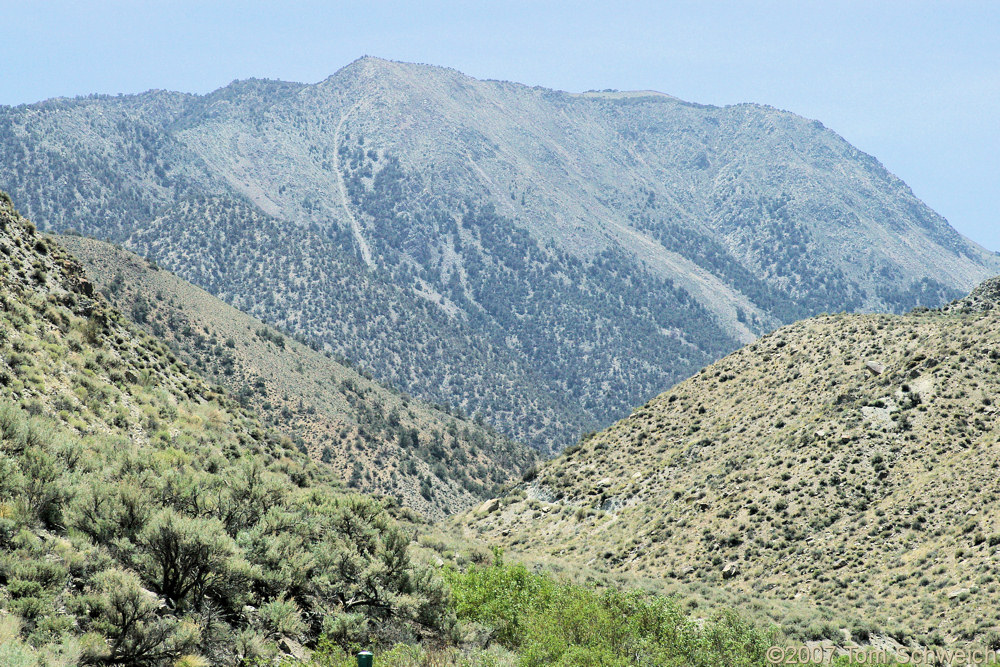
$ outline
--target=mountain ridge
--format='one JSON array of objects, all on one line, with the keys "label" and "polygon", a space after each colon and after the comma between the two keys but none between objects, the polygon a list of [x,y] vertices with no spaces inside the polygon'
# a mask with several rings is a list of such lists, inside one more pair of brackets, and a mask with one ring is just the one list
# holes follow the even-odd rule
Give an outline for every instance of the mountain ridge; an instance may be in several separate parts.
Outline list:
[{"label": "mountain ridge", "polygon": [[[375,377],[428,400],[458,404],[468,413],[481,413],[503,432],[543,451],[558,450],[713,360],[783,323],[823,312],[870,310],[902,311],[951,301],[1000,267],[1000,259],[959,235],[883,166],[819,123],[760,105],[717,107],[634,93],[581,94],[468,77],[455,70],[368,58],[358,59],[317,84],[241,81],[206,96],[158,95],[65,103],[38,116],[34,107],[7,108],[0,115],[0,180],[45,228],[111,238],[234,303],[262,303],[240,270],[208,275],[204,265],[221,266],[223,238],[206,247],[192,237],[220,211],[205,201],[240,200],[224,214],[234,226],[258,224],[262,213],[283,240],[247,240],[241,247],[258,265],[283,265],[285,256],[298,258],[274,283],[283,298],[253,315],[319,341],[331,352],[361,362]],[[353,282],[357,261],[367,275],[353,306],[338,305],[340,322],[324,314],[339,295],[321,282],[301,289],[294,272],[322,265]],[[371,290],[389,300],[395,326],[411,326],[405,313],[414,312],[418,321],[406,337],[384,330],[351,337],[339,325],[368,318]]]}]

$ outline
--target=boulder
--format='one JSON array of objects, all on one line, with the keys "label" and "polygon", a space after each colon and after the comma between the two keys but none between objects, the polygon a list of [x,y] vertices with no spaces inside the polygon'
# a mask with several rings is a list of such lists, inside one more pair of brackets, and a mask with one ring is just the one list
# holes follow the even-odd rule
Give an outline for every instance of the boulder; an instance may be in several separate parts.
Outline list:
[{"label": "boulder", "polygon": [[306,661],[309,657],[309,651],[303,645],[291,638],[283,636],[278,643],[279,648],[283,653],[292,657],[298,661]]},{"label": "boulder", "polygon": [[739,575],[740,571],[740,564],[734,561],[726,564],[723,569],[722,572],[723,579],[731,579]]},{"label": "boulder", "polygon": [[869,361],[865,363],[866,369],[874,375],[878,376],[885,372],[885,366],[879,362]]},{"label": "boulder", "polygon": [[500,499],[494,498],[486,501],[479,507],[479,512],[489,514],[499,509],[500,505]]}]

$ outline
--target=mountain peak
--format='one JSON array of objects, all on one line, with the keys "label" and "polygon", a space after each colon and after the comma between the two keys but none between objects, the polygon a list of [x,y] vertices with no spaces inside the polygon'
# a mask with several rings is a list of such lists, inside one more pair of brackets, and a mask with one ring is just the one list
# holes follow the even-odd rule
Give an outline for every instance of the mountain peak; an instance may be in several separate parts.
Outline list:
[{"label": "mountain peak", "polygon": [[430,64],[391,60],[375,56],[364,55],[338,70],[321,83],[347,78],[358,77],[365,77],[408,74],[413,75],[419,74],[428,75],[434,73],[446,73],[466,77],[457,70]]}]

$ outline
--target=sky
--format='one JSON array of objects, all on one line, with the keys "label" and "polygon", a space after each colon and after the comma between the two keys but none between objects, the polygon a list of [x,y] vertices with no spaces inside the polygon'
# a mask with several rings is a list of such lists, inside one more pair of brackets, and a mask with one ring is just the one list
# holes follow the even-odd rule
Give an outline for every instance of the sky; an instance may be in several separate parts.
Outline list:
[{"label": "sky", "polygon": [[153,88],[206,93],[239,78],[264,77],[304,82],[318,82],[362,55],[447,66],[479,78],[500,79],[576,92],[591,89],[653,89],[702,104],[765,103],[818,120],[879,160],[962,233],[994,251],[1000,247],[1000,2],[897,0],[815,0],[588,2],[507,1],[411,2],[117,0],[0,0],[0,104],[15,105],[60,96],[141,92]]}]

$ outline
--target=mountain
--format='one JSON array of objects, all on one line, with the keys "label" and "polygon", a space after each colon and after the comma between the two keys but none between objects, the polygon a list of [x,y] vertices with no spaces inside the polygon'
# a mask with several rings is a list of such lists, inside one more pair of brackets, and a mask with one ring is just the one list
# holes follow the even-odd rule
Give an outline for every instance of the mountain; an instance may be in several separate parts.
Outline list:
[{"label": "mountain", "polygon": [[901,311],[948,302],[1000,270],[1000,259],[958,234],[884,167],[817,122],[758,104],[708,107],[652,92],[574,94],[496,81],[478,81],[451,69],[362,58],[314,86],[261,80],[240,81],[203,97],[156,90],[133,96],[62,99],[0,110],[0,181],[45,228],[106,237],[136,251],[255,317],[304,336],[386,382],[424,399],[455,404],[543,451],[557,450],[737,347],[781,324],[828,311]]},{"label": "mountain", "polygon": [[345,490],[326,466],[314,464],[287,439],[263,428],[247,410],[188,370],[164,345],[132,326],[100,296],[75,260],[16,213],[7,195],[0,194],[0,663],[6,665],[196,665],[271,662],[279,652],[295,654],[323,634],[346,641],[369,641],[373,633],[392,642],[447,637],[455,621],[439,575],[414,556],[412,521],[402,527],[391,515],[406,516],[391,503]]},{"label": "mountain", "polygon": [[[865,631],[888,630],[902,642],[916,641],[924,646],[996,637],[1000,615],[990,603],[1000,583],[1000,508],[995,479],[1000,464],[998,396],[1000,392],[1000,279],[991,279],[965,298],[938,310],[918,309],[906,315],[824,315],[779,329],[710,366],[647,403],[627,418],[540,466],[536,477],[503,501],[459,520],[469,533],[507,545],[514,552],[680,584],[721,586],[736,596],[812,606],[815,618],[860,620]],[[831,624],[833,639],[840,640],[839,625]]]},{"label": "mountain", "polygon": [[173,352],[196,371],[222,386],[262,420],[291,439],[314,458],[333,466],[338,476],[355,489],[396,497],[429,518],[440,519],[494,495],[498,487],[517,479],[535,460],[533,452],[458,414],[451,414],[382,387],[372,380],[222,302],[202,290],[127,251],[107,243],[75,236],[61,236],[54,239],[82,263],[89,280],[116,308],[144,330],[167,342]]}]

